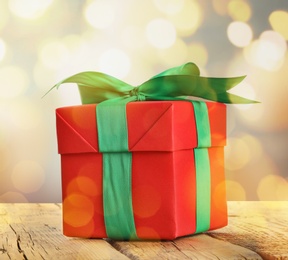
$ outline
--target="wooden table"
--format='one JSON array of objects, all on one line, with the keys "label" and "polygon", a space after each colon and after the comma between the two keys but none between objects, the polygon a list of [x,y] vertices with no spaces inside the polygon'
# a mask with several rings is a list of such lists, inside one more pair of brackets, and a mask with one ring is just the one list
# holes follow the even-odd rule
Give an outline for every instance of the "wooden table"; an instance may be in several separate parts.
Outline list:
[{"label": "wooden table", "polygon": [[100,239],[91,239],[69,238],[62,235],[62,217],[61,204],[0,204],[0,259],[81,259],[85,260],[92,259],[181,259],[288,259],[288,201],[283,202],[228,202],[229,212],[229,225],[221,229],[203,234],[181,238],[171,241],[162,241],[154,242],[150,241],[122,242]]}]

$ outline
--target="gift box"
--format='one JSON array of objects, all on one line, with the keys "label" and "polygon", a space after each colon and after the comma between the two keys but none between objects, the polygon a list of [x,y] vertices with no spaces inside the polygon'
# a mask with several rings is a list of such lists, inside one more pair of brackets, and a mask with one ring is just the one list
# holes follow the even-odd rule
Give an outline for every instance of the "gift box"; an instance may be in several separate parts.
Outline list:
[{"label": "gift box", "polygon": [[[91,104],[58,108],[56,111],[58,148],[61,158],[63,204],[63,231],[66,236],[97,238],[132,239],[174,239],[178,237],[202,232],[222,227],[227,224],[227,211],[225,191],[224,160],[224,148],[226,141],[226,106],[222,103],[195,101],[142,101],[125,104],[126,119],[127,123],[128,151],[120,148],[115,151],[101,151],[98,137],[100,129],[97,120],[97,104]],[[107,138],[113,142],[122,137],[117,135],[117,122],[115,122],[115,137],[109,132]],[[112,122],[117,119],[112,116],[102,120]],[[207,125],[208,129],[202,130],[203,125]]]},{"label": "gift box", "polygon": [[[83,105],[56,109],[58,146],[61,157],[63,203],[63,230],[65,235],[80,237],[124,239],[171,239],[222,227],[227,224],[227,210],[225,194],[224,149],[226,138],[226,107],[223,103],[249,104],[258,102],[227,92],[233,87],[243,80],[244,76],[229,78],[213,78],[200,76],[200,69],[192,62],[164,71],[138,86],[134,87],[112,76],[98,72],[82,72],[62,80],[50,89],[57,88],[64,83],[77,83]],[[192,101],[189,96],[217,102]]]}]

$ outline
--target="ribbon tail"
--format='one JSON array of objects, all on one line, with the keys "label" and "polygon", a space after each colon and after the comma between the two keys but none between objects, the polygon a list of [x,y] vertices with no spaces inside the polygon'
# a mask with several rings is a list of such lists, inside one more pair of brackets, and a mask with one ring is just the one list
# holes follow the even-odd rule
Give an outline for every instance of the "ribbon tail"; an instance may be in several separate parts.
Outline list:
[{"label": "ribbon tail", "polygon": [[223,92],[228,90],[234,87],[242,81],[246,76],[241,76],[237,77],[223,78],[203,77],[199,77],[200,81],[204,82],[201,84],[205,84],[209,87],[217,92]]},{"label": "ribbon tail", "polygon": [[[227,92],[226,91],[230,89],[236,85],[243,80],[245,76],[230,78],[209,78],[197,76],[189,75],[169,75],[165,76],[160,76],[149,80],[139,86],[139,91],[141,94],[146,96],[146,98],[151,100],[155,99],[159,100],[159,97],[169,97],[172,99],[176,97],[187,96],[193,96],[201,98],[218,102],[229,103],[235,103],[244,104],[251,103],[251,100],[243,98],[241,98]],[[252,103],[256,103],[253,100]]]},{"label": "ribbon tail", "polygon": [[202,98],[214,101],[219,102],[230,104],[243,104],[258,103],[260,102],[256,101],[239,96],[228,92],[227,91],[231,89],[241,82],[246,76],[238,76],[240,77],[222,78],[209,78],[199,77],[199,89],[205,91],[205,92],[200,94],[198,97],[202,97]]},{"label": "ribbon tail", "polygon": [[221,102],[229,104],[246,104],[259,103],[261,102],[245,98],[228,92],[218,93],[218,101]]},{"label": "ribbon tail", "polygon": [[54,85],[43,97],[47,95],[54,88],[58,89],[62,84],[67,83],[77,83],[82,102],[82,104],[99,103],[106,100],[124,96],[128,95],[133,88],[132,86],[118,79],[106,74],[98,72],[89,71],[83,72],[76,74],[61,81]]}]

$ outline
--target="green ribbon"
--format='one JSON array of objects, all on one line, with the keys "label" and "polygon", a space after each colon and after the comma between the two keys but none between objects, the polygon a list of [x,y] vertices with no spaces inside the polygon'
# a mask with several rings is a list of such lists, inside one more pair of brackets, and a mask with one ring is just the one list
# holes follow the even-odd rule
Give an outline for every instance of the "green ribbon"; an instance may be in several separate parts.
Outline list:
[{"label": "green ribbon", "polygon": [[196,229],[195,233],[203,232],[209,230],[210,226],[210,222],[211,188],[210,165],[209,155],[207,148],[195,148],[194,151],[195,164],[196,174]]},{"label": "green ribbon", "polygon": [[128,131],[126,121],[126,106],[127,102],[122,100],[121,102],[112,103],[107,102],[103,102],[97,105],[96,110],[96,115],[98,131],[98,136],[101,137],[98,141],[99,149],[100,152],[113,152],[128,151]]},{"label": "green ribbon", "polygon": [[[192,101],[186,97],[193,96],[219,102],[244,104],[257,102],[226,92],[242,81],[245,76],[230,78],[215,78],[201,77],[198,67],[193,63],[188,63],[181,66],[169,69],[155,76],[137,87],[132,86],[120,80],[106,74],[98,72],[84,72],[76,74],[59,82],[48,91],[45,95],[54,88],[58,88],[62,83],[77,83],[83,104],[99,103],[96,107],[98,133],[99,151],[103,152],[103,190],[105,226],[108,237],[123,239],[137,239],[136,231],[133,214],[131,184],[131,169],[132,155],[128,149],[128,138],[126,116],[126,104],[132,101],[155,100],[186,100],[191,102],[194,107],[198,140],[198,147],[211,147],[210,127],[207,107],[204,102]],[[210,223],[210,163],[207,149],[197,148],[195,152],[196,184],[196,203],[197,207],[196,220],[196,233],[208,230]]]},{"label": "green ribbon", "polygon": [[132,202],[131,179],[131,174],[132,154],[128,152],[122,152],[120,153],[103,153],[103,205],[105,225],[107,236],[111,238],[124,240],[137,239],[136,230],[134,220]]},{"label": "green ribbon", "polygon": [[45,95],[50,92],[53,88],[57,88],[64,83],[77,83],[81,98],[83,104],[100,103],[107,100],[116,102],[120,99],[125,99],[129,101],[158,100],[172,100],[183,99],[183,96],[192,96],[223,103],[245,104],[258,102],[229,93],[228,91],[243,80],[245,76],[226,78],[219,78],[201,77],[198,67],[193,63],[187,63],[181,66],[169,69],[155,76],[137,87],[134,87],[118,79],[106,74],[98,72],[83,72],[76,74],[61,81],[52,87]]},{"label": "green ribbon", "polygon": [[197,148],[194,149],[195,168],[196,176],[196,229],[195,233],[198,233],[209,230],[210,224],[211,187],[210,166],[210,162],[207,147],[211,147],[211,138],[210,125],[208,111],[206,103],[202,102],[197,102],[193,101],[192,105],[193,103],[196,124],[197,134]]},{"label": "green ribbon", "polygon": [[133,239],[137,239],[136,231],[133,212],[132,201],[131,181],[132,175],[131,171],[132,157],[132,153],[129,152],[128,143],[128,131],[126,121],[126,103],[128,103],[124,100],[115,103],[103,102],[97,105],[96,110],[96,116],[98,132],[99,151],[103,153],[103,205],[105,225],[107,236],[111,238],[124,240]]}]

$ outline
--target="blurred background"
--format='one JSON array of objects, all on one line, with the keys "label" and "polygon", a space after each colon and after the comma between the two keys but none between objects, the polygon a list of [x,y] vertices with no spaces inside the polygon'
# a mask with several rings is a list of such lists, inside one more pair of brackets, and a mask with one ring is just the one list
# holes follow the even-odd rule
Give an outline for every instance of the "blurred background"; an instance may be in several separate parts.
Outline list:
[{"label": "blurred background", "polygon": [[248,76],[232,92],[262,102],[255,105],[228,105],[228,143],[226,149],[226,169],[228,200],[288,200],[288,100],[288,60],[287,51],[288,29],[288,2],[284,0],[147,0],[93,0],[89,1],[71,0],[62,1],[44,0],[1,0],[0,5],[0,202],[61,202],[61,184],[60,157],[57,152],[55,117],[55,108],[64,106],[81,104],[77,88],[74,84],[65,84],[58,91],[54,90],[42,100],[41,96],[57,82],[75,73],[88,70],[101,71],[119,78],[133,85],[137,85],[163,70],[192,60],[198,65],[203,76],[217,77]]}]

